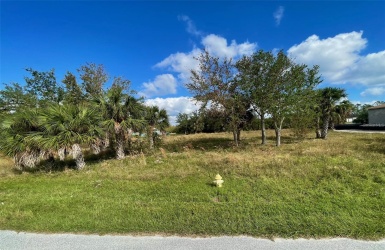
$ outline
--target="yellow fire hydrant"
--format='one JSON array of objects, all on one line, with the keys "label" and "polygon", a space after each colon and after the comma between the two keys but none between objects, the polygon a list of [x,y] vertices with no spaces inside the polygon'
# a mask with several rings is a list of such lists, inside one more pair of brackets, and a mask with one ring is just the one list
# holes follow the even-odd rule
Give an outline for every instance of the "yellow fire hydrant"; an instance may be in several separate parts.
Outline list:
[{"label": "yellow fire hydrant", "polygon": [[222,187],[222,185],[224,181],[223,181],[221,176],[218,174],[215,176],[215,180],[212,182],[218,187]]}]

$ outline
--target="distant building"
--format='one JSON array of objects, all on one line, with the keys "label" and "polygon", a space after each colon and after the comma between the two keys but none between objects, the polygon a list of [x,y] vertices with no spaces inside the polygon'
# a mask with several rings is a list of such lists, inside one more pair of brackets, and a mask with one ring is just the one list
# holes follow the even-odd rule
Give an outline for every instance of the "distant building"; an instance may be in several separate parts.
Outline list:
[{"label": "distant building", "polygon": [[385,124],[385,104],[384,104],[369,108],[368,109],[368,114],[369,124]]},{"label": "distant building", "polygon": [[353,116],[351,117],[346,118],[346,122],[349,123],[353,123],[353,119],[354,121],[357,117],[354,116],[353,118]]}]

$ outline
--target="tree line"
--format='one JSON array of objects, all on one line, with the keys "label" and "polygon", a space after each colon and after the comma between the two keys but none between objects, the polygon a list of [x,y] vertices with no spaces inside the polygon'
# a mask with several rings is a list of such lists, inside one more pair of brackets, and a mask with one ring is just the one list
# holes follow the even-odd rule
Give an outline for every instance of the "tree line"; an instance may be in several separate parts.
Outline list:
[{"label": "tree line", "polygon": [[221,59],[212,55],[208,51],[204,51],[197,59],[199,63],[199,69],[190,71],[192,75],[187,87],[193,95],[196,100],[202,102],[203,106],[200,110],[190,114],[181,113],[177,117],[177,125],[176,130],[181,133],[216,132],[227,130],[233,132],[234,144],[239,145],[241,130],[260,128],[262,144],[266,144],[266,124],[275,130],[277,147],[281,144],[281,131],[284,126],[292,128],[297,137],[303,137],[310,129],[314,129],[316,138],[326,139],[329,127],[333,129],[335,124],[345,124],[347,117],[356,116],[355,123],[367,123],[367,109],[371,105],[355,105],[346,99],[347,95],[344,89],[332,87],[316,88],[322,81],[319,71],[319,66],[315,65],[311,68],[304,64],[297,64],[281,51],[275,54],[261,50],[249,56],[246,56],[235,62],[227,58]]},{"label": "tree line", "polygon": [[[178,113],[176,120],[176,125],[172,130],[178,133],[183,134],[208,133],[222,132],[227,131],[227,123],[228,119],[224,116],[224,112],[216,108],[208,107],[189,113]],[[343,100],[332,106],[329,124],[329,127],[333,129],[335,125],[342,125],[348,122],[358,124],[368,124],[368,108],[383,104],[385,104],[385,101],[377,101],[372,104],[354,104],[348,100]],[[291,128],[297,138],[303,138],[310,130],[315,129],[315,117],[311,115],[298,117],[298,115],[294,115],[287,118],[282,128]],[[256,113],[255,114],[251,108],[246,114],[245,124],[243,130],[250,131],[261,130],[261,122]],[[274,123],[270,117],[264,118],[265,124],[265,129],[274,129]]]},{"label": "tree line", "polygon": [[[135,148],[134,142],[139,143],[136,147],[141,150],[153,148],[158,138],[156,129],[163,130],[169,126],[167,111],[156,106],[145,106],[142,98],[135,98],[135,91],[130,89],[130,81],[121,77],[113,77],[111,87],[105,89],[105,85],[110,78],[102,65],[88,63],[78,69],[81,83],[77,82],[76,76],[72,72],[67,72],[60,85],[57,81],[53,70],[42,72],[29,68],[25,70],[30,74],[25,79],[24,87],[18,83],[6,84],[4,90],[0,90],[0,137],[0,151],[14,158],[15,166],[20,169],[36,167],[42,160],[52,160],[56,158],[63,161],[69,153],[75,161],[77,170],[85,167],[83,151],[87,146],[95,155],[108,149],[114,151],[117,159],[122,159]],[[133,140],[134,133],[144,133],[148,135],[145,140]]]},{"label": "tree line", "polygon": [[[75,161],[77,170],[85,167],[83,151],[86,147],[96,155],[108,150],[114,152],[117,159],[123,159],[126,154],[154,148],[159,138],[156,129],[163,131],[169,126],[167,111],[156,106],[145,106],[142,98],[135,98],[135,91],[130,88],[130,81],[122,77],[109,77],[102,65],[87,63],[78,69],[79,80],[71,71],[66,73],[61,83],[57,83],[54,70],[42,72],[27,67],[24,86],[17,83],[6,84],[0,94],[0,151],[14,158],[15,164],[19,169],[32,168],[44,160],[64,160],[69,153]],[[198,69],[192,70],[190,80],[186,86],[196,100],[204,105],[199,110],[191,114],[178,114],[176,130],[181,133],[232,131],[235,146],[239,146],[242,130],[260,129],[262,144],[266,144],[266,128],[273,128],[275,132],[276,145],[280,146],[282,129],[289,126],[298,137],[303,137],[311,129],[315,131],[316,138],[327,139],[328,129],[345,122],[347,117],[354,115],[358,123],[367,123],[367,109],[370,105],[354,105],[346,99],[347,95],[344,89],[329,87],[318,89],[318,85],[322,82],[318,66],[309,67],[304,64],[297,64],[280,50],[277,54],[261,50],[249,56],[245,56],[235,62],[228,58],[221,59],[205,51],[196,59],[199,63]],[[134,139],[134,134],[147,134],[146,138]],[[110,79],[112,83],[109,88],[104,87]]]}]

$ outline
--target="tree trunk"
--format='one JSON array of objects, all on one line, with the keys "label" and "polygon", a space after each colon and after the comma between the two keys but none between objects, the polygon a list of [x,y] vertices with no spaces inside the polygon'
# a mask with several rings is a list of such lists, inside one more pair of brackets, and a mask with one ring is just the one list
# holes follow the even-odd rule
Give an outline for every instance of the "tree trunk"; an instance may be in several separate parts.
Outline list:
[{"label": "tree trunk", "polygon": [[99,144],[93,143],[95,144],[91,144],[91,147],[90,145],[93,154],[97,155],[98,154],[101,152],[101,148]]},{"label": "tree trunk", "polygon": [[120,124],[119,123],[115,123],[115,130],[116,144],[115,148],[116,154],[116,158],[119,159],[119,160],[124,158],[125,157],[124,146],[124,141],[125,141],[123,129],[122,129]]},{"label": "tree trunk", "polygon": [[126,144],[128,149],[128,153],[130,153],[132,149],[132,134],[135,132],[131,129],[127,129],[127,137]]},{"label": "tree trunk", "polygon": [[234,131],[233,129],[233,134],[234,142],[237,148],[239,146],[238,133],[239,132],[235,129]]},{"label": "tree trunk", "polygon": [[41,150],[39,153],[39,157],[38,155],[39,161],[41,161],[51,159],[53,158],[53,152],[51,150],[45,151],[46,150]]},{"label": "tree trunk", "polygon": [[239,143],[241,140],[241,129],[238,129],[237,132],[237,137]]},{"label": "tree trunk", "polygon": [[330,119],[329,115],[324,115],[323,118],[323,122],[321,134],[321,138],[323,139],[327,139],[328,128],[329,124],[329,119]]},{"label": "tree trunk", "polygon": [[262,141],[262,145],[266,145],[266,136],[265,121],[264,114],[260,116],[261,120],[261,125]]},{"label": "tree trunk", "polygon": [[96,139],[96,141],[94,141],[94,142],[90,144],[90,147],[92,151],[92,153],[96,155],[100,153],[101,151],[102,141],[100,139]]},{"label": "tree trunk", "polygon": [[315,134],[316,132],[316,136],[317,140],[319,138],[321,138],[321,132],[319,123],[320,119],[321,118],[317,117],[316,122],[316,129]]},{"label": "tree trunk", "polygon": [[275,127],[276,141],[276,145],[278,148],[281,144],[281,134],[282,126],[284,119],[282,119],[278,122],[280,123],[278,125],[277,122],[274,122]]},{"label": "tree trunk", "polygon": [[36,167],[36,166],[40,161],[40,152],[35,150],[28,152],[24,152],[18,153],[14,156],[14,160],[15,168],[22,171],[23,170],[26,168],[32,169]]},{"label": "tree trunk", "polygon": [[281,145],[281,129],[279,128],[275,128],[276,140],[276,146],[280,147],[279,146]]},{"label": "tree trunk", "polygon": [[150,149],[153,149],[154,147],[154,127],[151,126],[149,131],[149,135],[148,135],[149,137]]},{"label": "tree trunk", "polygon": [[116,158],[120,160],[125,158],[124,145],[124,140],[120,137],[116,139]]},{"label": "tree trunk", "polygon": [[63,161],[65,160],[66,152],[66,148],[64,147],[60,148],[59,147],[58,152],[59,160]]},{"label": "tree trunk", "polygon": [[72,154],[74,161],[75,159],[76,165],[76,169],[79,170],[83,169],[85,167],[85,163],[83,155],[81,148],[79,144],[73,144],[72,147]]},{"label": "tree trunk", "polygon": [[104,139],[102,139],[101,144],[101,150],[103,150],[103,151],[107,149],[110,145],[110,142],[109,133],[106,133]]}]

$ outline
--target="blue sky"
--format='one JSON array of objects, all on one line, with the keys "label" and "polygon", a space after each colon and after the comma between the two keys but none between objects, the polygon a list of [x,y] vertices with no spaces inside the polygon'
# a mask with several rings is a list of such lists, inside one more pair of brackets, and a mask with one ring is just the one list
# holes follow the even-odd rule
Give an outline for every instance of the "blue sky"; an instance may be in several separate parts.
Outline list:
[{"label": "blue sky", "polygon": [[43,72],[55,68],[57,80],[60,83],[67,70],[77,75],[76,69],[88,62],[103,64],[110,76],[122,76],[132,81],[132,88],[145,96],[147,104],[156,104],[168,110],[170,115],[174,117],[180,112],[191,112],[196,108],[183,84],[188,81],[190,69],[196,68],[197,64],[193,57],[198,55],[205,48],[215,55],[221,57],[232,57],[236,59],[260,49],[274,51],[282,49],[298,63],[318,64],[324,81],[319,87],[333,86],[346,89],[350,100],[356,103],[368,103],[378,100],[385,100],[385,1],[1,1],[1,60],[0,77],[1,89],[6,83],[17,82],[24,84],[25,68],[30,67]]}]

